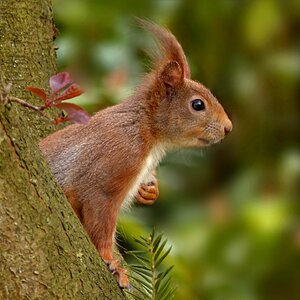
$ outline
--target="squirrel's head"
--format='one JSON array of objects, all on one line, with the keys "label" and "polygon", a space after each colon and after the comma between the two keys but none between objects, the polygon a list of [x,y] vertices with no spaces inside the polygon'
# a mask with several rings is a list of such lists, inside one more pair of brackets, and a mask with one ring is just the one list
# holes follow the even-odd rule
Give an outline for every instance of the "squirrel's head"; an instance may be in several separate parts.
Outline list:
[{"label": "squirrel's head", "polygon": [[206,87],[199,83],[190,79],[190,70],[184,53],[180,45],[172,33],[167,30],[147,21],[139,20],[140,24],[147,29],[152,32],[157,39],[160,52],[152,53],[152,59],[154,64],[153,69],[150,75],[151,81],[150,91],[151,95],[151,106],[153,110],[154,120],[153,126],[157,128],[165,141],[167,140],[171,145],[183,147],[201,147],[216,143],[223,139],[232,129],[232,124],[220,103]]}]

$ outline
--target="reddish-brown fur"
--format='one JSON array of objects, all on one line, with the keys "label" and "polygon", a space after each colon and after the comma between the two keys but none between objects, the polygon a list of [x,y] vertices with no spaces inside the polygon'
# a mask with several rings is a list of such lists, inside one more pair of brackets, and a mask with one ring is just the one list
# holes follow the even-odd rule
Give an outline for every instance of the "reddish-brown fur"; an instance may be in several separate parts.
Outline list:
[{"label": "reddish-brown fur", "polygon": [[[134,196],[142,203],[153,203],[159,194],[156,180],[151,174],[166,151],[173,148],[182,147],[202,147],[220,141],[232,127],[231,123],[222,107],[208,89],[201,84],[190,80],[190,70],[183,51],[176,39],[170,32],[152,23],[140,20],[141,25],[152,32],[159,41],[160,51],[153,55],[153,69],[145,78],[134,94],[122,103],[98,112],[87,125],[72,125],[49,136],[40,142],[40,148],[49,162],[54,174],[64,190],[72,206],[102,257],[112,271],[117,275],[120,286],[125,287],[129,284],[124,270],[118,267],[118,262],[113,257],[114,235],[118,213],[123,202]],[[205,111],[194,111],[190,103],[195,99],[202,99],[205,103]]]}]

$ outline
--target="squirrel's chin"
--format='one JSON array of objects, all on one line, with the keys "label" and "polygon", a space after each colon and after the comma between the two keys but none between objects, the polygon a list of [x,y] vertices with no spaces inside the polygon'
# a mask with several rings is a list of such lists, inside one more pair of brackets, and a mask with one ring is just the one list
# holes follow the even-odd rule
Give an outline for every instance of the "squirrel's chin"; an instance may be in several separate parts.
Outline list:
[{"label": "squirrel's chin", "polygon": [[223,138],[212,139],[198,138],[199,142],[200,140],[201,146],[202,147],[207,147],[212,145],[217,144],[221,142]]},{"label": "squirrel's chin", "polygon": [[200,143],[200,147],[206,147],[210,145],[211,143],[211,141],[207,139],[203,138],[198,138],[198,140]]}]

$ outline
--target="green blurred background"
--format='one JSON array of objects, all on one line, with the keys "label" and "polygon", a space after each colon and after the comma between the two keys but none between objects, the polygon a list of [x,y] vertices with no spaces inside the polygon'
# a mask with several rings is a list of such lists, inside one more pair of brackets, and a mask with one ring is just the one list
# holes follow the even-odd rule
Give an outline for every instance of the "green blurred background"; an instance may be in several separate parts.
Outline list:
[{"label": "green blurred background", "polygon": [[135,207],[128,213],[123,213],[119,228],[121,245],[127,249],[133,247],[132,236],[148,233],[154,225],[159,232],[163,232],[173,246],[173,250],[168,262],[176,265],[173,275],[177,288],[176,299],[241,300],[267,299],[290,300],[300,299],[300,62],[300,1],[274,1],[268,0],[246,1],[229,0],[211,1],[182,0],[146,1],[54,0],[54,14],[59,33],[55,42],[58,48],[58,61],[60,70],[67,70],[86,88],[86,93],[75,101],[93,112],[118,102],[127,97],[147,69],[148,61],[142,50],[152,43],[151,37],[134,25],[134,16],[148,18],[167,27],[175,34],[182,45],[190,62],[193,78],[208,86],[219,99],[233,120],[234,130],[222,143],[205,151],[185,150],[168,155],[159,168],[160,198],[153,207]]}]

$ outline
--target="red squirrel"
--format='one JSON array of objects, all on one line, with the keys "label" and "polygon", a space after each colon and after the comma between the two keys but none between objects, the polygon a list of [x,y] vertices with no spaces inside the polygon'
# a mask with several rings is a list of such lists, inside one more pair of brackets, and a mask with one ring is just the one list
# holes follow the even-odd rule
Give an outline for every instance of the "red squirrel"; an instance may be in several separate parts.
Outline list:
[{"label": "red squirrel", "polygon": [[117,218],[121,206],[129,203],[135,199],[141,203],[152,204],[158,196],[158,187],[155,173],[155,169],[168,150],[179,148],[196,147],[201,148],[218,142],[232,130],[232,124],[222,106],[208,88],[198,82],[191,80],[190,69],[182,47],[171,32],[151,22],[140,20],[140,25],[153,34],[157,42],[157,49],[152,54],[153,67],[132,95],[121,103],[100,111],[94,115],[87,125],[74,124],[56,132],[40,141],[40,147],[50,166],[54,175],[63,189],[74,210],[101,256],[117,279],[120,287],[128,288],[129,284],[125,269],[119,267],[119,261],[114,258],[113,251]]}]

